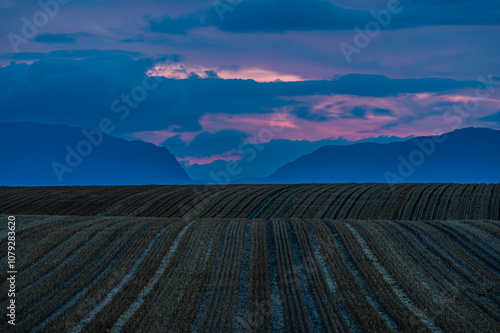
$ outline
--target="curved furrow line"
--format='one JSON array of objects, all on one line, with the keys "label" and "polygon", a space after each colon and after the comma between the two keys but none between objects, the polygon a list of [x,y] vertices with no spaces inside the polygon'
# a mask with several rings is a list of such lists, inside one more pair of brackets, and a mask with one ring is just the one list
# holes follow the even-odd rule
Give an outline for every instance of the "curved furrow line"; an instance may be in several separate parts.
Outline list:
[{"label": "curved furrow line", "polygon": [[[344,184],[340,184],[322,195],[320,201],[317,206],[315,206],[316,210],[312,211],[312,209],[307,210],[303,217],[312,218],[319,218],[325,215],[329,207],[344,190]],[[355,186],[353,185],[347,185],[350,186]]]},{"label": "curved furrow line", "polygon": [[480,219],[487,219],[492,218],[491,215],[491,208],[493,200],[495,188],[495,184],[489,184],[486,186],[485,193],[486,197],[485,198],[481,200],[479,212],[477,218]]},{"label": "curved furrow line", "polygon": [[133,258],[133,256],[125,256],[125,255],[136,241],[137,241],[143,232],[147,227],[139,225],[133,231],[133,232],[121,249],[109,262],[106,266],[90,283],[73,295],[70,299],[57,309],[47,318],[32,329],[31,332],[37,332],[43,329],[49,325],[62,314],[73,306],[89,293],[89,291],[107,276],[116,266],[119,261],[124,257],[128,259]]},{"label": "curved furrow line", "polygon": [[279,190],[271,195],[270,198],[253,216],[253,218],[262,218],[265,214],[269,215],[269,211],[271,211],[272,212],[276,205],[276,202],[281,202],[278,200],[283,200],[284,194],[288,193],[296,188],[299,185],[285,185],[283,186],[275,185],[278,186]]},{"label": "curved furrow line", "polygon": [[346,326],[341,317],[339,317],[334,313],[327,313],[330,307],[320,300],[319,294],[323,295],[328,292],[324,281],[324,277],[318,276],[319,272],[317,264],[306,246],[304,238],[305,234],[300,228],[300,224],[295,220],[282,221],[284,225],[284,230],[289,237],[293,265],[296,270],[296,276],[305,306],[306,314],[309,320],[312,331],[324,330],[329,331],[337,330],[343,333]]},{"label": "curved furrow line", "polygon": [[402,220],[414,220],[413,216],[411,215],[416,207],[423,194],[431,185],[425,184],[417,184],[410,192],[406,194],[406,199],[404,203],[400,206],[396,207],[396,209],[393,214],[393,219]]},{"label": "curved furrow line", "polygon": [[[321,187],[312,195],[310,197],[307,201],[299,203],[293,214],[290,215],[290,217],[294,217],[301,218],[308,213],[308,210],[313,210],[314,212],[322,201],[321,200],[329,190],[333,188],[337,188],[339,186],[328,184]],[[313,188],[313,186],[310,187]]]},{"label": "curved furrow line", "polygon": [[68,265],[77,267],[70,267],[65,270],[65,274],[54,275],[54,279],[47,282],[45,286],[40,286],[28,295],[27,294],[19,295],[19,302],[22,304],[30,304],[19,311],[19,316],[25,319],[21,325],[27,325],[43,318],[48,317],[48,313],[58,304],[53,300],[57,298],[62,302],[61,298],[69,297],[68,292],[61,292],[62,290],[72,288],[70,289],[79,288],[78,283],[70,284],[76,279],[83,280],[87,279],[90,281],[98,273],[80,274],[86,270],[99,259],[105,260],[106,256],[112,253],[109,248],[114,249],[120,242],[120,237],[123,235],[117,226],[117,232],[109,228],[103,236],[94,238],[97,244],[104,244],[101,246],[87,247],[83,250],[88,250],[89,254],[84,256],[85,260],[80,265],[69,261]]},{"label": "curved furrow line", "polygon": [[228,186],[223,186],[218,195],[217,200],[214,204],[205,206],[204,210],[201,210],[199,214],[199,218],[206,218],[215,217],[217,213],[224,208],[226,204],[230,204],[234,198],[236,193],[238,193],[240,189],[244,189],[246,187],[243,185],[230,185]]},{"label": "curved furrow line", "polygon": [[378,220],[392,219],[393,215],[393,211],[395,210],[398,205],[401,205],[402,200],[406,195],[406,193],[412,189],[416,184],[398,184],[399,186],[394,188],[394,194],[384,202],[384,205],[380,209],[376,217],[372,217],[371,219],[380,219]]},{"label": "curved furrow line", "polygon": [[[79,236],[76,234],[59,244],[58,246],[47,253],[26,270],[22,270],[18,277],[22,278],[27,273],[31,273],[35,270],[36,275],[28,275],[28,279],[21,279],[20,281],[28,283],[25,285],[20,285],[18,295],[23,294],[51,275],[52,273],[73,260],[87,244],[87,243],[92,241],[99,232],[95,231],[88,236],[86,240],[81,243],[75,242],[77,244],[71,244],[75,241],[73,240]],[[65,258],[60,261],[50,260],[47,258],[60,248],[65,251],[69,250]],[[45,272],[42,268],[40,271],[36,271],[36,267],[39,263],[45,261],[49,262],[49,266],[45,268]],[[72,246],[68,249],[63,247],[69,244]],[[4,302],[3,298],[0,302]],[[73,246],[77,246],[74,249]]]},{"label": "curved furrow line", "polygon": [[[152,279],[149,280],[145,288],[141,290],[141,291],[136,299],[130,306],[124,314],[120,317],[111,331],[114,332],[120,332],[123,327],[130,318],[144,302],[144,299],[151,291],[165,271],[171,258],[175,252],[182,237],[193,222],[191,222],[181,230],[173,242],[167,254],[163,258]],[[140,258],[135,262],[133,267],[120,283],[107,295],[102,302],[101,302],[76,325],[70,332],[74,333],[82,330],[84,326],[94,318],[116,295],[122,288],[134,275],[152,250],[154,246],[168,227],[168,226],[160,231],[151,242]]]},{"label": "curved furrow line", "polygon": [[418,220],[422,219],[422,217],[429,209],[432,199],[436,200],[436,196],[435,193],[444,186],[441,184],[433,184],[427,188],[427,189],[420,198],[417,203],[416,207],[412,208],[412,211],[410,215],[414,220]]},{"label": "curved furrow line", "polygon": [[[181,296],[185,294],[187,285],[185,283],[189,281],[190,277],[185,275],[191,269],[191,265],[200,257],[206,254],[198,254],[194,251],[188,251],[197,245],[206,250],[206,242],[202,243],[205,230],[202,224],[196,223],[196,226],[188,229],[179,244],[165,272],[151,292],[137,311],[140,315],[133,315],[126,325],[127,331],[138,331],[142,332],[157,331],[166,331],[165,322],[168,317],[168,313]],[[148,280],[152,279],[159,266],[160,261],[168,252],[174,240],[186,225],[183,221],[167,241],[161,236],[136,272],[126,281],[122,281],[132,273],[130,266],[113,288],[117,289],[121,284],[121,290],[110,299],[113,289],[108,288],[101,299],[95,303],[93,309],[96,310],[98,306],[102,308],[85,327],[85,331],[99,332],[111,330],[113,326],[144,288]],[[178,275],[184,276],[181,281],[176,279]],[[153,252],[160,247],[163,249],[158,252]],[[88,316],[92,312],[88,311],[84,314]],[[144,275],[145,269],[150,271]],[[129,291],[132,286],[134,291]],[[177,288],[171,288],[175,284]]]},{"label": "curved furrow line", "polygon": [[[361,331],[369,331],[374,329],[372,325],[376,324],[379,331],[401,332],[400,326],[388,312],[388,309],[380,302],[380,298],[376,294],[376,290],[366,274],[359,267],[353,253],[347,247],[348,243],[344,240],[338,232],[337,225],[343,223],[339,221],[324,221],[325,228],[328,233],[317,232],[317,236],[327,235],[331,237],[331,241],[327,243],[332,248],[330,244],[334,244],[334,248],[338,253],[336,260],[330,260],[331,267],[339,267],[330,271],[331,273],[335,274],[339,283],[343,283],[343,287],[341,290],[346,300],[350,301],[349,308],[355,311],[355,315],[363,329]],[[356,311],[358,306],[364,306],[363,312]],[[328,247],[323,247],[323,252],[328,253]],[[348,277],[348,281],[343,281],[344,277]],[[349,292],[352,288],[357,292]],[[365,299],[359,299],[363,295]],[[338,266],[344,264],[345,266]]]},{"label": "curved furrow line", "polygon": [[[485,232],[485,230],[476,227],[478,220],[465,220],[458,223],[454,223],[447,221],[441,222],[450,228],[456,230],[461,235],[467,239],[473,244],[479,248],[485,251],[493,258],[500,258],[500,242],[498,241],[498,237],[500,230],[494,226],[488,226],[491,228],[487,228],[494,231]],[[483,223],[485,221],[480,221]]]},{"label": "curved furrow line", "polygon": [[199,187],[194,186],[190,187],[186,189],[173,198],[172,199],[172,203],[164,206],[160,205],[149,214],[149,215],[157,217],[161,217],[172,218],[175,216],[180,217],[192,207],[215,193],[218,193],[220,189],[216,186],[208,186],[204,187],[202,192]]},{"label": "curved furrow line", "polygon": [[115,215],[124,216],[138,216],[136,211],[143,211],[148,208],[160,197],[171,195],[172,192],[176,193],[176,186],[167,186],[169,187],[158,186],[150,191],[146,191],[142,192],[142,196],[135,199],[128,205],[119,211],[115,212],[114,216]]},{"label": "curved furrow line", "polygon": [[[427,252],[423,251],[421,255],[417,254],[422,248],[410,248],[408,243],[403,242],[385,223],[378,224],[383,228],[374,228],[368,223],[358,223],[358,230],[364,238],[370,237],[370,247],[374,249],[375,254],[386,267],[391,275],[399,282],[404,292],[414,300],[418,306],[422,307],[436,324],[446,331],[452,331],[457,327],[467,327],[469,321],[477,321],[477,327],[482,326],[482,331],[494,321],[499,318],[496,312],[496,306],[489,305],[463,288],[466,284],[461,279],[457,280],[457,276],[449,273],[447,269],[435,262]],[[412,279],[407,278],[412,275]]]},{"label": "curved furrow line", "polygon": [[[61,216],[30,215],[16,215],[16,236],[24,242],[29,244],[33,244],[37,241],[41,241],[44,237],[39,234],[45,235],[49,234],[51,229],[55,228],[57,229],[60,225],[64,226],[64,222],[61,220]],[[7,236],[9,231],[5,228],[0,233],[1,240],[0,241],[0,246],[6,247],[8,242]],[[9,215],[5,215],[1,214],[2,218],[6,221]],[[26,223],[26,219],[31,219],[38,222],[30,222]]]},{"label": "curved furrow line", "polygon": [[[70,210],[75,207],[75,201],[77,206],[82,206],[82,205],[95,207],[94,213],[100,212],[98,208],[99,203],[108,199],[119,196],[113,191],[110,191],[109,187],[96,187],[83,192],[73,189],[69,191],[64,195],[65,192],[61,191],[57,191],[57,196],[55,192],[51,197],[52,200],[46,203],[43,207],[44,214],[62,215],[66,212],[70,213],[66,215],[79,215],[78,212],[74,213]],[[90,200],[92,198],[95,200]]]},{"label": "curved furrow line", "polygon": [[[145,207],[141,206],[133,213],[137,216],[160,217],[165,210],[164,208],[168,209],[175,206],[176,203],[188,193],[191,191],[194,186],[190,185],[185,186],[176,186],[174,190],[170,191],[166,191],[162,194],[161,194],[144,206]],[[158,212],[163,208],[163,212]],[[168,200],[164,199],[168,196]]]},{"label": "curved furrow line", "polygon": [[263,185],[263,190],[256,192],[252,195],[247,197],[242,201],[240,207],[231,207],[230,211],[231,214],[228,213],[223,217],[228,218],[247,218],[259,205],[263,201],[272,193],[276,191],[275,185]]},{"label": "curved furrow line", "polygon": [[72,201],[79,203],[76,205],[71,205],[67,206],[57,214],[72,215],[88,215],[89,210],[91,215],[96,214],[107,215],[111,215],[108,210],[114,205],[126,199],[130,196],[134,195],[143,191],[143,187],[138,186],[136,187],[128,187],[109,189],[104,196],[98,196],[92,203],[87,200],[81,200],[79,201],[72,197]]},{"label": "curved furrow line", "polygon": [[468,194],[471,190],[471,186],[468,184],[462,184],[460,187],[454,194],[450,199],[450,203],[447,210],[443,220],[454,220],[460,208],[460,204],[464,196]]},{"label": "curved furrow line", "polygon": [[462,198],[461,202],[459,205],[459,209],[457,209],[456,219],[467,219],[468,217],[467,213],[470,207],[470,205],[471,201],[475,194],[479,186],[479,184],[475,184],[471,186],[470,185],[470,190],[466,195],[466,196]]},{"label": "curved furrow line", "polygon": [[237,300],[234,296],[236,296],[237,290],[236,285],[239,285],[239,274],[241,262],[242,243],[241,242],[245,226],[241,223],[237,221],[232,221],[229,224],[226,234],[226,240],[223,245],[223,248],[214,283],[211,289],[210,297],[208,300],[207,307],[199,325],[198,329],[203,332],[211,332],[219,330],[225,331],[229,331],[232,325],[231,318],[226,312],[234,313],[235,307]]},{"label": "curved furrow line", "polygon": [[[233,186],[221,186],[216,193],[212,195],[207,197],[202,201],[205,201],[207,204],[202,207],[204,208],[200,210],[196,216],[200,218],[201,218],[211,211],[215,206],[218,206],[223,202],[235,191],[235,187]],[[213,204],[209,204],[207,203],[216,198],[217,199]],[[191,212],[191,209],[187,211]]]},{"label": "curved furrow line", "polygon": [[126,197],[120,201],[113,204],[113,206],[106,210],[106,215],[121,216],[129,216],[128,211],[129,212],[137,208],[144,202],[146,202],[151,198],[157,195],[157,193],[164,191],[164,188],[160,186],[152,186],[133,194]]},{"label": "curved furrow line", "polygon": [[432,202],[429,207],[425,209],[420,217],[422,219],[426,220],[431,219],[435,219],[438,213],[438,211],[443,204],[443,198],[445,194],[453,184],[448,184],[440,186],[440,191],[436,199],[436,195],[435,195],[430,199],[433,199]]},{"label": "curved furrow line", "polygon": [[306,307],[297,276],[297,272],[294,264],[290,245],[290,241],[282,223],[274,219],[272,222],[276,248],[276,252],[279,275],[281,293],[284,301],[284,306],[285,322],[288,332],[311,332],[311,324],[309,318],[306,318]]},{"label": "curved furrow line", "polygon": [[[73,197],[71,194],[63,195],[69,191],[58,190],[60,191],[51,193],[47,195],[46,193],[40,195],[40,199],[34,206],[38,209],[43,207],[43,214],[50,215],[60,215],[61,209],[62,207],[66,207]],[[40,200],[44,200],[42,205],[38,204]],[[34,196],[37,194],[29,193],[29,196]]]},{"label": "curved furrow line", "polygon": [[268,219],[272,216],[276,216],[278,211],[280,211],[283,203],[293,199],[296,193],[302,191],[302,185],[293,185],[295,186],[285,187],[283,192],[280,192],[280,195],[274,198],[263,208],[263,212],[256,216],[258,218]]},{"label": "curved furrow line", "polygon": [[347,213],[345,218],[353,219],[359,219],[361,215],[368,216],[375,207],[381,197],[380,193],[384,191],[390,187],[382,184],[378,186],[374,186],[369,190],[364,193],[365,200],[364,198],[361,203],[360,201],[348,215]]},{"label": "curved furrow line", "polygon": [[237,302],[234,307],[235,307],[234,313],[231,317],[232,323],[231,331],[235,332],[244,331],[247,325],[248,320],[247,315],[249,311],[250,285],[249,287],[250,277],[251,245],[252,222],[249,220],[243,220],[239,223],[245,224],[242,240],[241,259],[238,281]]},{"label": "curved furrow line", "polygon": [[175,186],[169,191],[163,191],[152,199],[142,203],[141,205],[128,214],[131,216],[138,216],[151,217],[152,215],[149,210],[153,211],[155,207],[159,207],[163,203],[168,202],[172,202],[176,195],[186,190],[180,186]]},{"label": "curved furrow line", "polygon": [[367,184],[354,193],[351,197],[347,199],[345,203],[342,207],[337,213],[335,219],[345,219],[350,218],[354,208],[357,206],[358,208],[366,203],[366,199],[362,200],[363,196],[367,197],[366,196],[370,194],[372,189],[378,186],[374,184]]},{"label": "curved furrow line", "polygon": [[468,249],[472,250],[483,258],[483,262],[485,260],[493,266],[497,266],[497,270],[500,269],[500,262],[498,256],[490,251],[487,245],[485,245],[480,242],[475,241],[475,239],[471,237],[455,226],[445,222],[437,224],[434,222],[430,222],[432,223],[443,232],[455,239],[466,245]]},{"label": "curved furrow line", "polygon": [[351,193],[352,189],[356,188],[360,184],[352,184],[341,187],[330,196],[325,202],[322,206],[313,216],[315,218],[324,218],[331,215],[332,211],[338,206],[340,201],[348,194]]},{"label": "curved furrow line", "polygon": [[[134,275],[145,261],[148,255],[152,252],[153,248],[158,242],[160,238],[171,225],[167,225],[155,234],[147,247],[142,254],[129,269],[128,271],[112,289],[103,297],[98,297],[98,302],[91,304],[92,310],[84,314],[79,320],[71,329],[72,332],[79,331],[90,321],[89,318],[93,318],[107,303],[109,303],[118,292]],[[96,282],[104,277],[116,263],[116,255],[111,261],[111,265],[107,265],[106,269],[99,274],[98,279],[95,279],[83,288],[65,304],[60,309],[59,314],[73,305],[82,297],[89,292],[89,290],[95,286]],[[130,244],[130,238],[127,244]],[[136,248],[134,252],[138,252]]]},{"label": "curved furrow line", "polygon": [[[229,330],[232,325],[232,321],[236,308],[238,299],[237,294],[240,282],[239,282],[242,259],[243,242],[242,244],[243,235],[246,225],[237,220],[238,227],[233,248],[230,252],[230,256],[227,264],[228,268],[223,273],[221,280],[226,282],[221,285],[218,295],[219,296],[217,304],[224,306],[219,306],[215,314],[211,319],[211,331],[222,328],[222,330]],[[227,281],[233,281],[233,283],[228,285]]]},{"label": "curved furrow line", "polygon": [[113,212],[115,205],[119,209],[124,201],[128,201],[131,197],[135,197],[140,195],[149,188],[152,188],[152,186],[125,186],[123,187],[109,187],[105,195],[101,197],[97,198],[97,200],[91,204],[84,202],[77,207],[72,207],[73,211],[72,211],[74,215],[82,214],[86,215],[90,209],[92,214],[96,214],[114,216]]},{"label": "curved furrow line", "polygon": [[[196,318],[203,301],[210,279],[216,258],[217,246],[222,235],[223,223],[207,223],[206,234],[209,239],[206,243],[208,243],[208,248],[200,248],[201,255],[198,262],[193,263],[189,270],[189,274],[194,275],[186,278],[185,283],[188,285],[180,291],[181,297],[176,303],[166,307],[169,311],[162,321],[160,326],[160,330],[170,332],[188,332]],[[179,289],[174,283],[171,287],[175,290]],[[139,318],[135,318],[135,322],[143,322]],[[182,262],[184,262],[182,255],[181,257]],[[154,311],[151,315],[155,315]]]},{"label": "curved furrow line", "polygon": [[475,242],[479,242],[480,243],[494,253],[494,255],[500,257],[500,242],[497,241],[500,237],[500,228],[496,225],[492,223],[487,222],[483,220],[463,220],[457,227],[464,231],[464,233],[468,234],[473,237]]},{"label": "curved furrow line", "polygon": [[266,223],[266,238],[268,253],[267,262],[269,270],[269,280],[271,316],[271,321],[272,331],[277,332],[286,332],[287,321],[285,313],[288,309],[285,310],[285,298],[281,291],[280,274],[278,263],[278,253],[277,249],[278,245],[274,236],[275,235],[274,224],[272,220],[268,220]]},{"label": "curved furrow line", "polygon": [[426,325],[433,332],[443,332],[420,308],[416,306],[410,297],[399,287],[397,283],[378,259],[373,252],[365,240],[351,224],[345,222],[345,225],[351,232],[361,248],[366,257],[370,259],[370,260],[384,280],[391,288],[394,293],[405,306]]},{"label": "curved furrow line", "polygon": [[325,205],[324,204],[332,195],[333,193],[337,192],[340,188],[344,186],[343,184],[328,184],[330,185],[327,190],[322,193],[318,198],[310,207],[306,207],[305,205],[301,205],[303,208],[303,212],[300,218],[307,219],[312,218],[313,215],[317,214],[317,212],[321,210]]},{"label": "curved furrow line", "polygon": [[183,216],[183,219],[192,219],[197,218],[202,214],[200,213],[206,210],[210,207],[213,200],[220,199],[221,195],[221,192],[217,191],[211,195],[206,197],[206,198],[192,206],[191,207]]},{"label": "curved furrow line", "polygon": [[357,187],[351,191],[349,195],[346,195],[345,200],[339,205],[337,205],[336,209],[331,213],[333,214],[329,219],[341,219],[341,216],[345,216],[347,211],[350,212],[359,201],[358,201],[361,196],[366,193],[367,189],[371,189],[369,188],[374,185],[371,184],[364,184],[361,186]]},{"label": "curved furrow line", "polygon": [[222,270],[221,266],[221,262],[224,254],[226,256],[226,248],[225,244],[227,243],[232,228],[235,226],[229,223],[224,223],[221,233],[218,238],[214,238],[218,243],[213,253],[216,253],[205,290],[201,298],[201,303],[198,310],[195,315],[192,323],[190,328],[190,332],[197,332],[203,319],[206,314],[209,302],[214,296],[215,290],[214,286],[216,285],[218,276]]},{"label": "curved furrow line", "polygon": [[490,206],[491,208],[491,213],[488,218],[489,219],[500,220],[500,184],[497,183],[495,187],[495,191],[493,196],[492,197]]},{"label": "curved furrow line", "polygon": [[270,256],[268,251],[266,229],[266,220],[252,220],[252,229],[250,243],[251,250],[250,261],[248,295],[248,310],[246,314],[246,320],[244,326],[245,330],[250,332],[257,331],[272,332],[272,318],[277,317],[275,308],[273,309],[271,298],[271,283],[270,272],[273,268],[267,263]]},{"label": "curved furrow line", "polygon": [[240,218],[245,217],[242,212],[243,212],[250,201],[254,200],[256,196],[262,195],[262,193],[267,191],[265,189],[269,186],[264,185],[262,186],[246,187],[245,190],[240,191],[237,197],[224,207],[222,209],[217,215],[221,218]]},{"label": "curved furrow line", "polygon": [[[365,218],[370,220],[377,219],[382,210],[386,206],[386,202],[396,195],[396,192],[400,191],[405,184],[385,184],[385,190],[380,193],[376,204],[372,208],[370,212],[366,212]],[[388,191],[390,193],[385,193]]]},{"label": "curved furrow line", "polygon": [[224,209],[225,207],[236,204],[243,195],[247,192],[248,188],[246,185],[234,185],[236,186],[231,186],[226,196],[222,197],[221,200],[214,205],[206,209],[206,211],[201,213],[200,218],[215,218],[224,217],[220,214]]},{"label": "curved furrow line", "polygon": [[304,197],[304,193],[306,189],[304,186],[300,186],[297,190],[289,194],[284,201],[282,201],[277,210],[273,213],[273,217],[279,218],[283,218],[283,216],[289,212],[297,202],[300,202],[302,197]]},{"label": "curved furrow line", "polygon": [[444,216],[445,216],[448,209],[451,204],[451,199],[455,192],[460,189],[461,185],[462,184],[451,184],[448,188],[446,192],[444,193],[443,198],[439,206],[432,219],[435,220],[444,220]]},{"label": "curved furrow line", "polygon": [[[322,315],[320,319],[313,311],[309,311],[312,318],[313,331],[322,330],[341,332],[350,332],[349,326],[345,319],[342,315],[343,313],[338,304],[334,302],[333,298],[324,298],[331,290],[326,278],[322,270],[315,254],[309,233],[306,228],[303,221],[293,219],[289,228],[291,229],[290,236],[293,253],[299,259],[296,265],[300,283],[302,290],[308,309],[313,309],[317,311]],[[312,294],[314,297],[314,302],[310,299]]]},{"label": "curved furrow line", "polygon": [[439,261],[451,271],[460,276],[457,280],[467,280],[467,283],[474,283],[481,278],[472,271],[461,263],[450,253],[426,232],[423,231],[415,227],[415,222],[407,222],[403,223],[401,222],[391,221],[391,223],[394,227],[407,233],[411,236],[411,238],[430,253],[434,255]]},{"label": "curved furrow line", "polygon": [[277,186],[279,185],[273,185],[271,189],[260,196],[260,200],[256,200],[248,205],[247,210],[244,216],[250,219],[256,218],[268,203],[274,200],[279,194],[287,189],[287,187]]},{"label": "curved furrow line", "polygon": [[[444,261],[434,250],[415,240],[407,230],[398,227],[401,222],[388,222],[391,226],[384,223],[382,225],[385,230],[392,235],[384,239],[390,239],[397,249],[403,249],[407,256],[412,257],[412,262],[416,263],[405,276],[411,275],[416,276],[415,272],[423,270],[427,276],[431,277],[433,281],[434,287],[431,295],[423,296],[423,292],[419,291],[418,295],[424,298],[423,303],[438,311],[437,316],[445,316],[449,318],[455,317],[458,312],[458,317],[453,319],[453,323],[460,323],[463,317],[470,321],[476,318],[482,318],[482,322],[492,322],[484,317],[484,313],[488,315],[496,321],[500,320],[495,303],[489,301],[485,302],[470,291],[480,286],[475,279],[464,272],[458,267],[451,266],[448,262]],[[408,261],[405,260],[404,263],[397,266],[398,271],[402,269]],[[427,287],[431,280],[427,278],[421,280],[426,282],[424,286]],[[390,253],[391,261],[389,264],[393,264],[394,253]],[[398,280],[408,283],[407,279],[403,279]],[[442,286],[443,290],[439,291]],[[453,309],[449,308],[453,305]]]},{"label": "curved furrow line", "polygon": [[[221,209],[227,204],[231,202],[231,199],[234,198],[234,193],[238,193],[238,187],[241,187],[241,185],[237,185],[235,186],[223,186],[218,193],[217,201],[210,205],[206,205],[203,210],[201,210],[199,214],[199,218],[211,218],[215,217],[216,213]],[[228,198],[232,198],[230,199],[228,201]]]},{"label": "curved furrow line", "polygon": [[304,200],[299,201],[295,204],[285,213],[283,217],[287,218],[291,218],[299,216],[299,212],[307,207],[309,207],[312,202],[324,192],[328,185],[324,185],[320,186],[304,186],[302,195],[304,198]]},{"label": "curved furrow line", "polygon": [[347,325],[347,331],[357,333],[362,332],[359,324],[352,310],[347,303],[346,299],[343,296],[339,285],[336,280],[334,275],[329,272],[325,256],[321,249],[319,241],[314,228],[308,229],[308,234],[314,255],[322,272],[333,302],[333,306],[339,308],[333,312],[341,314],[343,319]]},{"label": "curved furrow line", "polygon": [[363,189],[364,185],[365,184],[355,184],[355,185],[346,189],[330,208],[328,213],[321,218],[327,218],[332,220],[333,216],[338,216],[338,214],[343,207],[344,207],[346,203],[354,194]]},{"label": "curved furrow line", "polygon": [[[32,260],[23,263],[18,269],[19,271],[18,276],[20,279],[18,296],[23,296],[28,291],[57,270],[62,270],[63,266],[71,262],[80,252],[84,250],[86,245],[92,242],[95,237],[100,231],[101,225],[98,225],[86,231],[83,227],[78,231],[68,238],[65,237],[73,233],[72,229],[68,234],[57,234],[52,237],[46,238],[42,241],[44,244],[35,247],[35,252],[39,255],[28,255]],[[103,224],[107,220],[103,219],[98,219],[98,223]],[[0,301],[0,304],[6,300],[3,296]],[[6,283],[2,281],[2,286]],[[71,246],[67,247],[68,243]]]},{"label": "curved furrow line", "polygon": [[478,219],[481,203],[486,194],[487,188],[484,184],[480,184],[476,189],[476,190],[473,196],[471,196],[471,199],[468,204],[468,208],[465,214],[466,215],[460,218],[465,219]]},{"label": "curved furrow line", "polygon": [[[2,197],[2,210],[11,214],[17,214],[23,212],[23,214],[28,215],[37,214],[28,208],[32,207],[36,202],[38,202],[44,198],[46,193],[46,188],[42,187],[36,187],[34,188],[17,188],[0,191],[0,193],[5,193],[7,197]],[[13,191],[17,192],[13,197],[9,196],[8,194]]]},{"label": "curved furrow line", "polygon": [[392,220],[411,220],[408,218],[402,218],[407,212],[407,207],[409,206],[413,208],[415,207],[418,197],[422,195],[422,191],[429,185],[426,184],[414,184],[411,190],[407,192],[403,198],[405,200],[401,200],[395,208],[392,215]]},{"label": "curved furrow line", "polygon": [[455,241],[448,235],[430,222],[422,223],[411,225],[412,228],[419,231],[431,242],[437,247],[454,258],[454,259],[459,266],[471,276],[479,276],[478,280],[487,281],[494,281],[496,278],[496,274],[481,261],[479,260],[469,252],[459,242]]}]

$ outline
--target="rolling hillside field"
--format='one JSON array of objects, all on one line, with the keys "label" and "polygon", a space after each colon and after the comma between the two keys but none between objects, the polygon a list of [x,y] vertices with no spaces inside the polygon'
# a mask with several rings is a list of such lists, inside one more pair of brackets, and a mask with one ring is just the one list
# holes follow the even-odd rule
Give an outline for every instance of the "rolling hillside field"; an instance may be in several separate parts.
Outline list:
[{"label": "rolling hillside field", "polygon": [[500,184],[359,184],[302,184],[280,185],[276,184],[258,185],[124,186],[115,187],[105,186],[45,187],[5,187],[0,190],[0,213],[9,214],[79,215],[86,216],[100,215],[111,216],[139,216],[177,218],[193,217],[202,218],[293,218],[400,220],[438,220],[489,219],[500,220]]},{"label": "rolling hillside field", "polygon": [[[500,184],[352,184],[261,185],[198,186],[42,187],[0,188],[0,216],[7,226],[8,216],[16,216],[16,326],[8,325],[5,319],[0,323],[0,331],[25,332],[500,332]],[[7,308],[9,282],[4,278],[1,283],[0,308]],[[7,248],[7,230],[3,228],[0,248]]]}]

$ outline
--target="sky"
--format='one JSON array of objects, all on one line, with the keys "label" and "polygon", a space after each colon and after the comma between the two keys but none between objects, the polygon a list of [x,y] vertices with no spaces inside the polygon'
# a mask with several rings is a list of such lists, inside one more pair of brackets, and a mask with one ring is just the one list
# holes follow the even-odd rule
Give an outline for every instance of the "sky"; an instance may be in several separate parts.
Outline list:
[{"label": "sky", "polygon": [[[115,127],[112,136],[142,140],[169,148],[193,177],[205,165],[204,173],[222,162],[242,160],[242,149],[252,144],[267,145],[278,155],[287,149],[288,157],[310,152],[320,146],[341,141],[385,140],[441,133],[472,126],[500,129],[500,4],[493,0],[349,0],[277,0],[207,1],[55,0],[30,1],[0,0],[0,122],[29,121],[97,129],[102,119],[111,119]],[[244,176],[257,176],[251,171]]]}]

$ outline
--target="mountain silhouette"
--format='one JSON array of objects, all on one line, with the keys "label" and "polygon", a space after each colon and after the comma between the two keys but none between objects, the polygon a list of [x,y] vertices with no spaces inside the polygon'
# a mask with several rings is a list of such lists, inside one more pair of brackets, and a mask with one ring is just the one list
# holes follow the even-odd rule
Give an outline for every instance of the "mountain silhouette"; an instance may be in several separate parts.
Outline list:
[{"label": "mountain silhouette", "polygon": [[500,131],[484,128],[465,128],[438,136],[418,137],[407,141],[384,144],[372,143],[363,143],[346,146],[326,146],[283,166],[268,178],[268,182],[277,183],[320,183],[343,182],[370,182],[399,183],[403,182],[476,183],[500,183]]},{"label": "mountain silhouette", "polygon": [[99,131],[76,128],[59,125],[49,125],[34,123],[0,123],[0,155],[1,159],[0,172],[0,185],[17,186],[89,185],[135,185],[158,184],[186,184],[192,182],[173,155],[166,148],[139,141],[129,141],[109,136]]}]

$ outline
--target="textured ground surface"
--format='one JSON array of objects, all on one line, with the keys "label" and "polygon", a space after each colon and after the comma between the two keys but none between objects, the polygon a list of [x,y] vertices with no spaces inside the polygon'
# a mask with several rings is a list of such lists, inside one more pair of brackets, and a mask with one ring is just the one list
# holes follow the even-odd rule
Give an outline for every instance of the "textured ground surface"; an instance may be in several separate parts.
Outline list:
[{"label": "textured ground surface", "polygon": [[[343,185],[237,185],[206,190],[202,187],[110,187],[5,189],[0,190],[1,213],[16,215],[17,295],[17,325],[9,331],[33,332],[344,332],[500,332],[500,223],[498,219],[499,186],[434,184],[388,186],[347,184]],[[6,293],[1,293],[0,307],[5,308],[8,301]],[[7,248],[6,232],[2,230],[1,247]],[[7,290],[7,282],[3,278],[0,289]],[[0,331],[7,329],[7,322],[1,321]]]},{"label": "textured ground surface", "polygon": [[217,186],[137,186],[115,187],[56,187],[4,188],[0,189],[0,213],[11,214],[84,215],[130,216],[172,217],[176,218],[188,216],[203,218],[287,218],[350,219],[423,220],[500,219],[500,184],[401,184],[392,186],[385,184],[324,184],[306,185],[239,185]]}]

